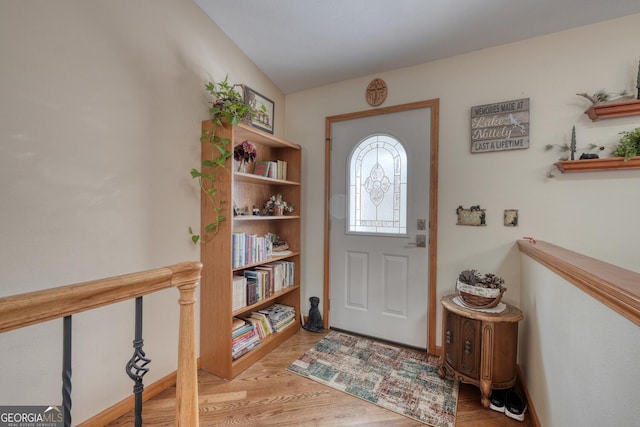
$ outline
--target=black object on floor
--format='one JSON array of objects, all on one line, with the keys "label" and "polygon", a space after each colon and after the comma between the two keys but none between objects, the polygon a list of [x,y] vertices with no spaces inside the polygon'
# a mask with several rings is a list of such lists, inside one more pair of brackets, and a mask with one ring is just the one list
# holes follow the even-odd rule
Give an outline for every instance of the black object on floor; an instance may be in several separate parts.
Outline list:
[{"label": "black object on floor", "polygon": [[490,403],[489,408],[495,411],[503,413],[505,412],[505,402],[507,390],[503,389],[499,390],[494,388],[490,397]]},{"label": "black object on floor", "polygon": [[527,403],[523,397],[516,391],[511,389],[506,392],[505,405],[505,415],[510,418],[520,421],[524,421],[524,415],[527,409]]},{"label": "black object on floor", "polygon": [[324,332],[323,322],[321,314],[318,307],[320,300],[318,297],[313,296],[309,298],[311,308],[310,306],[309,315],[307,321],[303,326],[304,329],[313,332],[319,333]]}]

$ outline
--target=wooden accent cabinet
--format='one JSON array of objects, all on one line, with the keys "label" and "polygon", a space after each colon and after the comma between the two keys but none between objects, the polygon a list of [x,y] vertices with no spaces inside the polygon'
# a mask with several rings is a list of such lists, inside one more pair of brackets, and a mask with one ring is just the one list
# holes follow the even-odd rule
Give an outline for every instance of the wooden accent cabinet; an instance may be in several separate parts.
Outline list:
[{"label": "wooden accent cabinet", "polygon": [[512,387],[516,381],[518,323],[523,317],[522,312],[514,306],[507,304],[505,310],[500,313],[487,313],[459,306],[453,300],[456,296],[450,295],[442,298],[443,312],[443,344],[439,364],[439,375],[443,378],[447,375],[451,375],[459,381],[479,386],[481,391],[481,402],[485,408],[489,406],[489,399],[492,389],[504,389]]},{"label": "wooden accent cabinet", "polygon": [[[300,315],[300,286],[301,270],[300,265],[301,235],[301,147],[243,123],[233,126],[225,123],[224,128],[215,129],[217,136],[230,139],[229,150],[247,140],[253,143],[257,149],[256,161],[268,161],[281,160],[287,162],[287,180],[279,179],[235,171],[232,157],[228,159],[224,168],[216,168],[214,174],[218,196],[225,202],[220,213],[228,219],[221,223],[217,234],[201,244],[201,260],[203,265],[200,295],[200,362],[202,368],[213,374],[226,379],[235,377],[301,329],[300,322],[296,321],[281,331],[270,335],[261,340],[261,344],[236,360],[232,360],[232,320],[234,316],[247,317],[252,313],[277,303],[294,307],[297,320]],[[232,286],[234,275],[243,275],[243,270],[281,260],[294,262],[294,286],[285,288],[253,304],[233,311],[232,306],[233,297]],[[288,243],[291,252],[283,256],[275,255],[265,261],[233,268],[233,236],[235,232],[260,235],[274,233]],[[265,201],[278,193],[282,194],[284,200],[294,206],[294,212],[281,216],[234,216],[232,208],[235,203],[239,208],[256,206],[261,209]],[[204,228],[217,214],[209,201],[202,197],[201,208],[202,237],[206,235]],[[202,146],[202,159],[210,159],[212,147],[207,141]],[[203,134],[212,131],[212,122],[208,120],[202,123]]]}]

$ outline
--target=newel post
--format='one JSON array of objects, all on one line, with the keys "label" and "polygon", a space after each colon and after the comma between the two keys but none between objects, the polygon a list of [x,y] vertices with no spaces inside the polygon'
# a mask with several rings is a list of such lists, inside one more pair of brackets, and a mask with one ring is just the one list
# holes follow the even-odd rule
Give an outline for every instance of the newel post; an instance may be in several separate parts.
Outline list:
[{"label": "newel post", "polygon": [[185,272],[180,272],[172,278],[172,285],[178,288],[180,295],[179,301],[180,307],[179,339],[178,348],[178,362],[176,386],[176,425],[184,427],[199,427],[197,365],[195,317],[195,305],[196,299],[195,294],[200,278],[202,263],[190,263],[195,268]]}]

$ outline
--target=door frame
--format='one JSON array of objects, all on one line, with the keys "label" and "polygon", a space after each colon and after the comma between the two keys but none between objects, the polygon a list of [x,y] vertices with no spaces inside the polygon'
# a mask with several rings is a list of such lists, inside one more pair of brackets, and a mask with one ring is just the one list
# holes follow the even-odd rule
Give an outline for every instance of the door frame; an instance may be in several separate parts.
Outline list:
[{"label": "door frame", "polygon": [[329,314],[330,296],[329,292],[330,270],[330,207],[331,177],[331,143],[332,139],[331,130],[333,123],[386,114],[429,108],[431,112],[430,172],[429,199],[429,245],[428,256],[429,260],[428,287],[428,327],[427,353],[437,355],[435,340],[437,317],[437,307],[436,303],[437,289],[437,233],[438,223],[437,219],[438,207],[438,157],[439,135],[439,98],[428,100],[331,116],[325,117],[325,177],[324,242],[324,281],[323,296],[325,303],[323,307],[324,327],[329,328]]}]

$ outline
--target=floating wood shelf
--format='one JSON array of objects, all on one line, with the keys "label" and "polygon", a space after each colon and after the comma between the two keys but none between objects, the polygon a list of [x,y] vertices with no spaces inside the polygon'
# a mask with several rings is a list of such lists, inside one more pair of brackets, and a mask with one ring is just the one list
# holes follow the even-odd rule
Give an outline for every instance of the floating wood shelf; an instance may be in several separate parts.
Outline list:
[{"label": "floating wood shelf", "polygon": [[640,115],[640,100],[634,99],[633,100],[629,100],[605,103],[601,104],[593,105],[584,112],[592,121],[628,116]]},{"label": "floating wood shelf", "polygon": [[623,157],[610,157],[612,158],[589,159],[566,161],[561,161],[554,164],[562,173],[583,172],[597,171],[614,170],[640,169],[640,157],[634,157],[625,162]]}]

